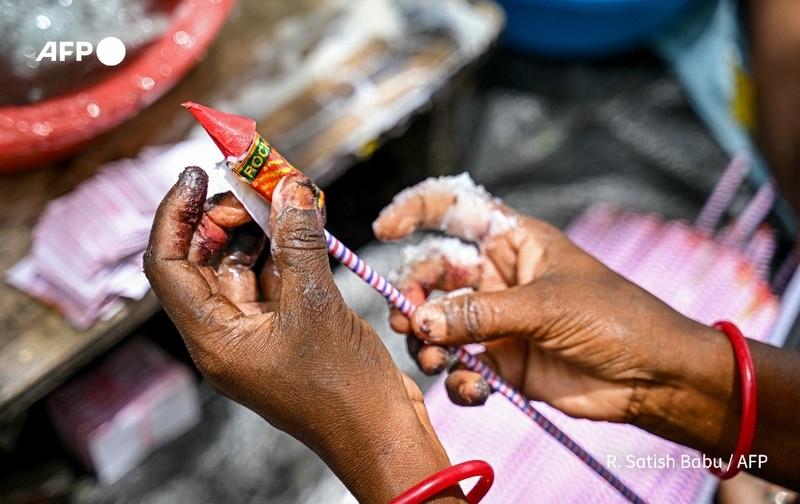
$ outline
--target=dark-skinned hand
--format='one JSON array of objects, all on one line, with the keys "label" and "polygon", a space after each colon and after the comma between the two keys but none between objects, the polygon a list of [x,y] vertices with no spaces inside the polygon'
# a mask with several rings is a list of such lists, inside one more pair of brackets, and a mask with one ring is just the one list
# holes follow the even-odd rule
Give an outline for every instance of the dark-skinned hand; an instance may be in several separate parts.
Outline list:
[{"label": "dark-skinned hand", "polygon": [[[398,369],[374,330],[345,305],[331,275],[323,231],[323,219],[315,204],[314,186],[301,174],[283,178],[274,195],[271,218],[271,256],[258,276],[252,269],[266,240],[236,199],[227,194],[206,200],[207,174],[197,167],[186,169],[158,208],[144,262],[145,272],[162,305],[178,329],[198,369],[213,388],[258,413],[275,427],[287,432],[314,450],[337,474],[360,502],[385,503],[427,476],[451,465],[429,423],[419,388]],[[460,490],[455,488],[435,502],[463,502]]]},{"label": "dark-skinned hand", "polygon": [[[731,454],[738,439],[741,411],[737,365],[730,343],[721,332],[685,318],[646,291],[629,282],[577,247],[559,230],[543,222],[515,212],[463,177],[445,177],[424,182],[399,194],[372,225],[378,239],[399,240],[419,229],[437,230],[477,247],[471,258],[449,243],[412,255],[399,271],[396,285],[417,307],[410,320],[394,309],[389,319],[394,330],[409,335],[409,349],[424,372],[435,373],[444,370],[450,362],[445,347],[479,342],[486,348],[480,357],[529,399],[544,401],[574,417],[630,423],[677,442],[726,458]],[[752,453],[769,454],[772,463],[765,474],[786,485],[797,485],[800,465],[789,446],[800,448],[800,428],[783,414],[790,394],[800,388],[800,355],[751,341],[759,390],[758,427]],[[462,405],[483,404],[491,390],[479,375],[458,365],[445,380],[451,400]],[[428,296],[434,291],[456,291],[449,295],[428,300]]]}]

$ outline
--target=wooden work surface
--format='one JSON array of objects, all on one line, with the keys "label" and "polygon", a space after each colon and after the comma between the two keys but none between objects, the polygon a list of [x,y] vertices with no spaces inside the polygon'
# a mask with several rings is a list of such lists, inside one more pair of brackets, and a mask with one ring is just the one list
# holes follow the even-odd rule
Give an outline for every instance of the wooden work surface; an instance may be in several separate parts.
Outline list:
[{"label": "wooden work surface", "polygon": [[[437,89],[486,50],[491,41],[463,52],[457,37],[440,29],[422,30],[399,38],[414,44],[398,47],[376,35],[343,55],[336,68],[345,68],[347,76],[359,71],[372,87],[367,100],[351,79],[336,78],[334,73],[308,72],[302,64],[302,56],[312,54],[327,28],[342,20],[341,6],[332,9],[325,0],[297,0],[293,2],[246,0],[236,6],[206,55],[181,82],[152,105],[66,161],[21,173],[0,175],[0,273],[7,270],[29,252],[32,241],[31,232],[48,201],[73,190],[82,181],[92,176],[105,161],[136,156],[142,147],[180,141],[190,133],[195,120],[178,105],[187,99],[259,119],[259,130],[288,158],[323,186],[333,180],[359,156],[367,155],[380,139],[405,122],[412,113],[429,102]],[[59,313],[4,283],[0,283],[0,424],[10,421],[86,364],[126,336],[160,309],[152,292],[141,301],[131,302],[109,321],[99,321],[86,331],[77,331],[67,324]],[[493,42],[503,22],[493,3],[464,2],[480,16],[486,18]],[[370,125],[370,120],[383,114],[379,126]],[[286,30],[286,26],[304,26],[302,30]]]}]

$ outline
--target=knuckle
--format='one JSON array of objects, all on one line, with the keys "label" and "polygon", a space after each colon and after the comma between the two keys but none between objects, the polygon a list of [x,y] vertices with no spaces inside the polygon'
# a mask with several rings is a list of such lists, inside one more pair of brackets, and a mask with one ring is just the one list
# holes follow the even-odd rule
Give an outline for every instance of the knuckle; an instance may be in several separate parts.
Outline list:
[{"label": "knuckle", "polygon": [[482,327],[484,327],[487,321],[487,312],[482,304],[472,296],[463,296],[460,309],[461,313],[461,317],[465,334],[472,339],[480,341],[482,337]]},{"label": "knuckle", "polygon": [[297,208],[287,208],[282,210],[276,222],[275,237],[275,241],[282,246],[292,246],[296,241],[299,245],[310,244],[318,245],[320,240],[324,241],[319,219],[316,216],[314,210],[305,210]]}]

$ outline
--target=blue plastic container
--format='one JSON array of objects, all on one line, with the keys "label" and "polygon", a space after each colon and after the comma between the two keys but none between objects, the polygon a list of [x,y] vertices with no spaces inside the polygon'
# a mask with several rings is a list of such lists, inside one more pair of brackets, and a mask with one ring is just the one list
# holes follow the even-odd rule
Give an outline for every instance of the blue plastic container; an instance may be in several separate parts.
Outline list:
[{"label": "blue plastic container", "polygon": [[656,36],[673,27],[691,11],[692,6],[704,0],[497,0],[507,13],[506,27],[503,35],[505,43],[510,47],[554,58],[587,58],[608,57],[643,47]]}]

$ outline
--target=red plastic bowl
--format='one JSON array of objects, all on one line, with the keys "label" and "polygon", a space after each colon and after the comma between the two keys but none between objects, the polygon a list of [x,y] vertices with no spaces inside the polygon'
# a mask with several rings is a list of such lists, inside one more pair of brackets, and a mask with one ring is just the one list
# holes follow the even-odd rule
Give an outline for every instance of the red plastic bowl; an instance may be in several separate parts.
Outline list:
[{"label": "red plastic bowl", "polygon": [[133,61],[103,81],[77,92],[42,101],[31,105],[0,108],[0,174],[20,171],[47,162],[58,160],[72,153],[96,136],[114,127],[154,102],[177,83],[193,66],[211,42],[234,4],[236,0],[181,0],[172,11],[173,21],[163,37],[151,45]]}]

